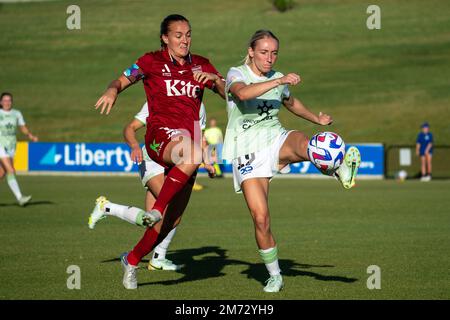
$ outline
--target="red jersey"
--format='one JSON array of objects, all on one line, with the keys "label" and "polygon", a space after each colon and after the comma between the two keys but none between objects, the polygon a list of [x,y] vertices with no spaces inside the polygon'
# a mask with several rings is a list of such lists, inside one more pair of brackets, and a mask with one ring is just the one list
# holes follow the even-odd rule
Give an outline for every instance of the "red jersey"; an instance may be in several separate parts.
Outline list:
[{"label": "red jersey", "polygon": [[205,85],[194,80],[193,76],[193,72],[200,71],[216,74],[222,78],[220,74],[210,62],[208,59],[198,55],[189,55],[184,66],[177,63],[166,49],[147,53],[138,59],[136,63],[142,73],[144,88],[146,93],[149,110],[149,116],[147,119],[147,127],[169,127],[175,129],[187,129],[193,136],[194,128],[194,123],[198,123],[199,119],[199,112],[205,87],[212,89],[214,85],[212,81],[208,81]]}]

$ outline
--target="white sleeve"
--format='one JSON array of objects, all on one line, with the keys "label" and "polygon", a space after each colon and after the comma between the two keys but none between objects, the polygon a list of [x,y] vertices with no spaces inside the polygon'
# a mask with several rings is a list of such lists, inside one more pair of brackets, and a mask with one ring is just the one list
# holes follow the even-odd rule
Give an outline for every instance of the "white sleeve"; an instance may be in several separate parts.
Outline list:
[{"label": "white sleeve", "polygon": [[228,72],[226,80],[226,85],[225,90],[228,91],[231,85],[237,82],[245,82],[245,78],[243,74],[239,69],[232,67]]},{"label": "white sleeve", "polygon": [[135,119],[139,120],[141,122],[145,125],[146,125],[146,120],[149,115],[148,106],[147,102],[145,102],[145,103],[142,107],[140,111],[135,115]]},{"label": "white sleeve", "polygon": [[22,113],[19,111],[17,111],[17,117],[18,125],[20,126],[24,126],[25,124],[25,123]]},{"label": "white sleeve", "polygon": [[199,118],[201,129],[202,130],[204,130],[206,127],[206,110],[204,105],[202,101],[200,108],[199,114]]}]

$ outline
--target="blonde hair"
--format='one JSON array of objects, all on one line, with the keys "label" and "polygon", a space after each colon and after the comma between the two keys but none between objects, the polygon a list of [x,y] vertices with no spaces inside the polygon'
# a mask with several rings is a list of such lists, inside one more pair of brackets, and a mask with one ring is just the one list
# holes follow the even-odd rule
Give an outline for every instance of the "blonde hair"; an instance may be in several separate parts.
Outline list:
[{"label": "blonde hair", "polygon": [[[270,30],[260,29],[255,32],[250,39],[248,45],[249,49],[250,47],[254,50],[256,46],[256,42],[262,39],[267,38],[271,38],[276,40],[279,45],[279,40]],[[244,59],[244,63],[246,64],[250,64],[252,60],[248,53]]]}]

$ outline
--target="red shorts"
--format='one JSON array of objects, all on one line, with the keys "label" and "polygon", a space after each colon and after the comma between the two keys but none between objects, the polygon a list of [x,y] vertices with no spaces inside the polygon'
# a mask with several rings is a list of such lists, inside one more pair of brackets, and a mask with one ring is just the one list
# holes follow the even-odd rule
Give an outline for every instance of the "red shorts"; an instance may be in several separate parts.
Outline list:
[{"label": "red shorts", "polygon": [[147,152],[150,158],[157,163],[165,168],[169,168],[173,166],[166,164],[163,160],[163,155],[168,143],[174,140],[178,140],[182,136],[186,135],[191,136],[189,131],[185,129],[173,129],[168,127],[158,126],[147,127],[145,139],[145,144]]}]

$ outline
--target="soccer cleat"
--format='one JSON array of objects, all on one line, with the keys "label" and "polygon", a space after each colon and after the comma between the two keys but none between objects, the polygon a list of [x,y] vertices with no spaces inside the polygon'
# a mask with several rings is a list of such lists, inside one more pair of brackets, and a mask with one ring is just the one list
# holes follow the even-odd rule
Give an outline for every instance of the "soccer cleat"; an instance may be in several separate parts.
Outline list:
[{"label": "soccer cleat", "polygon": [[185,266],[183,265],[178,265],[174,264],[171,260],[165,259],[156,259],[152,258],[148,265],[148,270],[152,271],[155,270],[171,271],[175,271],[179,270]]},{"label": "soccer cleat", "polygon": [[31,194],[30,196],[22,196],[18,201],[19,205],[23,207],[24,206],[29,203],[29,202],[32,198]]},{"label": "soccer cleat", "polygon": [[162,215],[161,214],[158,210],[154,209],[153,209],[148,212],[145,212],[143,219],[143,225],[149,228],[153,227],[154,225],[162,219]]},{"label": "soccer cleat", "polygon": [[345,189],[351,189],[355,184],[355,180],[359,167],[361,163],[361,158],[359,150],[356,147],[352,146],[347,151],[344,157],[344,160],[341,166],[337,170],[334,175],[341,183]]},{"label": "soccer cleat", "polygon": [[124,272],[123,280],[123,284],[126,289],[137,289],[137,272],[138,266],[134,266],[129,264],[127,259],[128,253],[123,253],[120,258],[122,267]]},{"label": "soccer cleat", "polygon": [[283,289],[284,285],[283,280],[281,275],[273,275],[275,276],[270,276],[270,278],[266,281],[267,285],[265,286],[263,290],[266,292],[278,292]]},{"label": "soccer cleat", "polygon": [[88,224],[90,229],[94,229],[95,226],[98,221],[107,217],[105,213],[105,207],[104,209],[105,204],[109,202],[104,196],[101,196],[96,199],[96,204],[89,218]]}]

